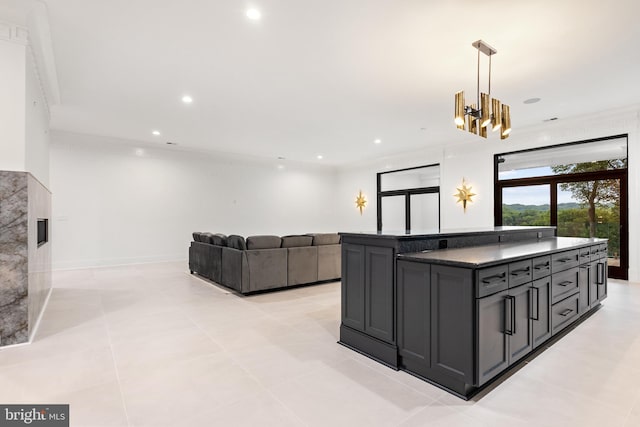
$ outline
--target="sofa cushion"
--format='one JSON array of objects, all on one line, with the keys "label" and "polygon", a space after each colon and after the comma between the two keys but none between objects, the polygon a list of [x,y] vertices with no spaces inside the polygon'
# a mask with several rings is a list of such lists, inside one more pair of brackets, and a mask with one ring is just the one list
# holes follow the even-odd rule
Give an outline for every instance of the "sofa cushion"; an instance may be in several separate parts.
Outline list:
[{"label": "sofa cushion", "polygon": [[278,236],[268,235],[260,235],[258,236],[251,236],[247,237],[246,242],[246,246],[248,250],[261,249],[281,248],[282,239]]},{"label": "sofa cushion", "polygon": [[227,236],[223,234],[211,234],[209,235],[212,244],[219,246],[227,246]]},{"label": "sofa cushion", "polygon": [[313,236],[296,235],[289,236],[282,236],[282,247],[285,248],[297,247],[312,246]]},{"label": "sofa cushion", "polygon": [[200,242],[205,243],[212,244],[212,238],[213,234],[209,232],[202,232],[204,233],[199,233],[200,237]]},{"label": "sofa cushion", "polygon": [[199,232],[192,232],[193,240],[197,242],[201,242],[201,233]]},{"label": "sofa cushion", "polygon": [[227,246],[234,249],[241,250],[246,250],[247,248],[246,243],[244,237],[237,235],[229,235],[227,238]]},{"label": "sofa cushion", "polygon": [[329,245],[336,244],[340,244],[340,235],[336,233],[319,233],[317,234],[310,234],[313,238],[313,246]]}]

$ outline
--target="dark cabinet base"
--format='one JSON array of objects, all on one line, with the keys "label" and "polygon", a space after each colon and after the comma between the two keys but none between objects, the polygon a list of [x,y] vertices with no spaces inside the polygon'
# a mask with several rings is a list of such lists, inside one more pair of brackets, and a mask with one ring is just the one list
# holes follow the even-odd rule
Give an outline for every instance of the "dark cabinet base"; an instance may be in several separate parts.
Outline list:
[{"label": "dark cabinet base", "polygon": [[[486,390],[506,379],[510,373],[517,371],[566,335],[601,308],[601,304],[597,304],[577,320],[556,334],[550,339],[546,341],[544,346],[539,347],[530,352],[517,362],[507,367],[499,374],[495,376],[490,380],[478,387],[455,380],[448,376],[441,374],[435,370],[427,368],[422,364],[417,364],[411,360],[399,357],[398,368],[412,375],[460,398],[465,400],[469,400],[477,396]],[[370,356],[363,353],[366,356]]]},{"label": "dark cabinet base", "polygon": [[375,360],[398,371],[398,351],[397,346],[392,345],[355,330],[345,325],[341,325],[340,330],[340,340],[338,343]]},{"label": "dark cabinet base", "polygon": [[[469,399],[498,382],[551,345],[598,309],[600,300],[606,296],[605,260],[599,248],[607,245],[596,239],[546,238],[538,232],[536,241],[523,240],[519,243],[505,244],[501,234],[497,243],[475,247],[473,239],[454,249],[413,248],[422,252],[406,253],[405,241],[395,236],[357,235],[343,236],[342,261],[342,318],[339,343],[395,370],[401,369],[463,399]],[[422,243],[411,236],[411,244]]]}]

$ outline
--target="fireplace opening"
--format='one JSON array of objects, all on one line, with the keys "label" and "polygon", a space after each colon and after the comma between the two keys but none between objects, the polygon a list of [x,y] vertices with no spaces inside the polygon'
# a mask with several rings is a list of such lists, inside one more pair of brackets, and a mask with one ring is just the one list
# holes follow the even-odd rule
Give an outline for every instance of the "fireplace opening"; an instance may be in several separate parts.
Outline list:
[{"label": "fireplace opening", "polygon": [[39,247],[44,244],[48,242],[48,219],[38,219],[37,222],[37,246]]}]

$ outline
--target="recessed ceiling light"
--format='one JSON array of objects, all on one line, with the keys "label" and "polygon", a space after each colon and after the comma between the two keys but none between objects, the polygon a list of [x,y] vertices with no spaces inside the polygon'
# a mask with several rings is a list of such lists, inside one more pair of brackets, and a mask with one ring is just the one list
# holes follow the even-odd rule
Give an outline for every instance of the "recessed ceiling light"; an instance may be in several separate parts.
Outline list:
[{"label": "recessed ceiling light", "polygon": [[283,164],[282,166],[281,164],[277,166],[278,170],[283,170],[285,168]]},{"label": "recessed ceiling light", "polygon": [[137,148],[135,151],[136,156],[143,157],[145,153],[144,149],[140,148]]},{"label": "recessed ceiling light", "polygon": [[246,12],[247,19],[248,18],[252,20],[260,20],[261,18],[261,13],[258,9],[252,8],[248,9]]},{"label": "recessed ceiling light", "polygon": [[158,130],[153,130],[152,133],[153,135],[158,136],[161,134]]},{"label": "recessed ceiling light", "polygon": [[542,99],[540,98],[534,97],[536,98],[530,98],[522,102],[525,104],[533,104],[538,102]]},{"label": "recessed ceiling light", "polygon": [[381,144],[382,140],[381,142],[381,139],[375,139],[374,142],[376,144]]},{"label": "recessed ceiling light", "polygon": [[323,159],[323,155],[317,155],[317,159],[322,160]]},{"label": "recessed ceiling light", "polygon": [[188,95],[184,95],[182,98],[182,102],[188,104],[192,103],[193,102],[193,98],[192,97]]}]

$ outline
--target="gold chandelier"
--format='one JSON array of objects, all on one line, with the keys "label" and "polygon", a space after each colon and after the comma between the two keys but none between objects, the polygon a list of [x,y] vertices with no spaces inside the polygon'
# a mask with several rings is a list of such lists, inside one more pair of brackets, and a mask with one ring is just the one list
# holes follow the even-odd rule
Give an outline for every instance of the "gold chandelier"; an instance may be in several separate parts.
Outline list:
[{"label": "gold chandelier", "polygon": [[[465,105],[464,91],[460,91],[455,94],[455,123],[458,129],[465,130],[485,138],[487,137],[487,128],[490,126],[494,132],[500,130],[500,139],[507,139],[511,131],[510,107],[496,99],[491,99],[491,56],[498,52],[482,40],[479,40],[471,44],[478,50],[477,71],[477,99],[475,104]],[[480,51],[489,57],[488,89],[488,93],[481,93],[479,88],[480,84]]]}]

